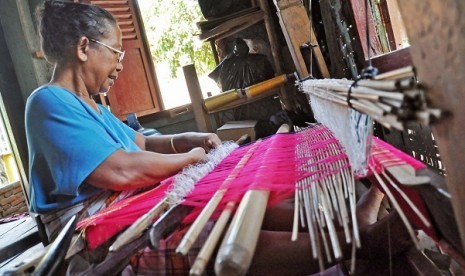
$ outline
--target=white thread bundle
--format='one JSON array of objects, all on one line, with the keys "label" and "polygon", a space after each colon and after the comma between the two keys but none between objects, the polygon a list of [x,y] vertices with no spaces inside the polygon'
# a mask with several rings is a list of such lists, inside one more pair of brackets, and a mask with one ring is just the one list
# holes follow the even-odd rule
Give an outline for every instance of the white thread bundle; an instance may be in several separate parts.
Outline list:
[{"label": "white thread bundle", "polygon": [[[342,80],[336,80],[329,79],[325,80],[311,80],[305,81],[300,84],[300,89],[311,97],[310,104],[316,120],[323,124],[331,130],[344,148],[349,159],[350,164],[355,175],[361,177],[365,176],[367,172],[367,166],[371,140],[372,136],[373,122],[370,116],[364,114],[340,104],[335,104],[334,101],[338,100],[329,90],[331,85],[336,85]],[[323,88],[323,84],[328,85]]]},{"label": "white thread bundle", "polygon": [[344,106],[349,106],[363,113],[368,115],[381,124],[389,129],[394,128],[402,131],[406,122],[414,121],[426,125],[440,118],[441,114],[440,110],[428,107],[422,86],[417,83],[413,77],[405,77],[395,80],[359,80],[354,86],[354,81],[343,79],[311,79],[299,83],[300,89],[307,94],[312,96],[312,100],[316,97]]},{"label": "white thread bundle", "polygon": [[239,146],[235,142],[227,141],[222,144],[208,153],[203,163],[199,163],[185,167],[182,171],[175,176],[172,183],[169,188],[166,195],[167,201],[170,206],[174,206],[180,204],[186,195],[187,195],[194,189],[195,183],[212,171],[220,162]]}]

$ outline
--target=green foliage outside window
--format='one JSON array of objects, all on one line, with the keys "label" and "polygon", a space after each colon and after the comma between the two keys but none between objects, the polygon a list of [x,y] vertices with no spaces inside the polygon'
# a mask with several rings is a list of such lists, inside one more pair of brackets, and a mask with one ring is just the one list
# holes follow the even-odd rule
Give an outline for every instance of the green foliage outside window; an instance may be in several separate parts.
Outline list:
[{"label": "green foliage outside window", "polygon": [[204,20],[197,1],[191,0],[174,1],[170,0],[139,0],[142,16],[144,21],[145,29],[154,62],[157,63],[164,61],[168,62],[172,77],[175,78],[177,69],[182,66],[194,63],[199,76],[210,71],[216,66],[209,43],[202,42],[194,35],[200,33],[195,23]]}]

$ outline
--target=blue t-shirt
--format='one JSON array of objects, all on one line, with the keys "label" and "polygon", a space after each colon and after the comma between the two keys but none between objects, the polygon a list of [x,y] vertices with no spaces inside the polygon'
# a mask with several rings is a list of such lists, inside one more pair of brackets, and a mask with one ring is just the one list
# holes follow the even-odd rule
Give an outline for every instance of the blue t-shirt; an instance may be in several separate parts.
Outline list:
[{"label": "blue t-shirt", "polygon": [[30,96],[27,101],[25,115],[26,133],[29,152],[29,173],[31,204],[31,212],[44,213],[71,206],[87,199],[98,193],[101,189],[84,182],[91,172],[115,151],[121,149],[129,152],[141,150],[135,143],[135,131],[120,121],[103,106],[98,105],[101,113],[97,112],[71,92],[61,87],[48,85],[38,88]]}]

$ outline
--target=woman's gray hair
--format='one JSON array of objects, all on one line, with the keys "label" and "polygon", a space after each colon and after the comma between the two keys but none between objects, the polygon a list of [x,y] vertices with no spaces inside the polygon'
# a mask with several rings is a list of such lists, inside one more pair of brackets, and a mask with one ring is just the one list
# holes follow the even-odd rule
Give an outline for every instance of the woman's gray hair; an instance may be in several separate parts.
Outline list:
[{"label": "woman's gray hair", "polygon": [[111,27],[117,24],[116,20],[111,13],[99,7],[94,5],[53,0],[46,0],[36,11],[39,27],[39,32],[42,51],[48,62],[53,63],[59,63],[66,60],[71,50],[75,48],[80,38],[84,36],[98,40],[101,37],[111,31]]}]

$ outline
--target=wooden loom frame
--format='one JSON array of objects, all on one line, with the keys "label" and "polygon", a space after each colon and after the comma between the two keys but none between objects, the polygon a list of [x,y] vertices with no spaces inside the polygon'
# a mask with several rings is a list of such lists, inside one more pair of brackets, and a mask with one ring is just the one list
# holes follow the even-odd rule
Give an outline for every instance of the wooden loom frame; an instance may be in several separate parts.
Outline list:
[{"label": "wooden loom frame", "polygon": [[465,48],[465,40],[462,31],[465,27],[465,19],[461,15],[465,8],[465,4],[460,0],[447,0],[443,1],[425,0],[411,0],[407,1],[397,1],[411,42],[410,51],[414,65],[416,66],[418,78],[427,88],[428,97],[431,101],[432,105],[450,113],[450,115],[434,125],[432,129],[437,141],[442,160],[445,164],[447,176],[447,184],[450,194],[455,217],[460,235],[462,248],[465,248],[465,209],[463,205],[465,198],[465,186],[462,182],[465,178],[465,170],[461,167],[465,162],[465,144],[462,139],[465,135],[465,111],[461,104],[465,97],[465,88],[461,79],[465,74],[465,64],[460,60]]},{"label": "wooden loom frame", "polygon": [[[404,15],[404,19],[409,36],[412,40],[411,52],[413,61],[417,68],[418,76],[421,81],[427,88],[434,107],[447,111],[451,111],[453,115],[436,124],[433,128],[433,132],[437,138],[442,158],[448,169],[448,186],[451,193],[455,216],[459,229],[463,247],[465,247],[465,212],[461,207],[461,201],[465,199],[465,190],[459,181],[464,178],[464,174],[458,164],[465,162],[465,143],[460,144],[460,139],[465,133],[460,127],[464,125],[465,115],[460,106],[460,92],[460,73],[465,73],[465,65],[455,62],[465,47],[465,40],[459,34],[461,27],[465,27],[465,21],[449,15],[462,10],[458,7],[465,6],[460,4],[459,0],[447,0],[443,3],[433,3],[433,0],[412,0],[405,3],[399,3],[399,7]],[[443,25],[449,26],[450,32],[442,32]],[[447,24],[434,24],[439,21]],[[448,34],[453,34],[449,39]],[[455,29],[453,23],[457,23]],[[446,42],[442,44],[437,41]],[[444,75],[449,76],[444,79]]]}]

